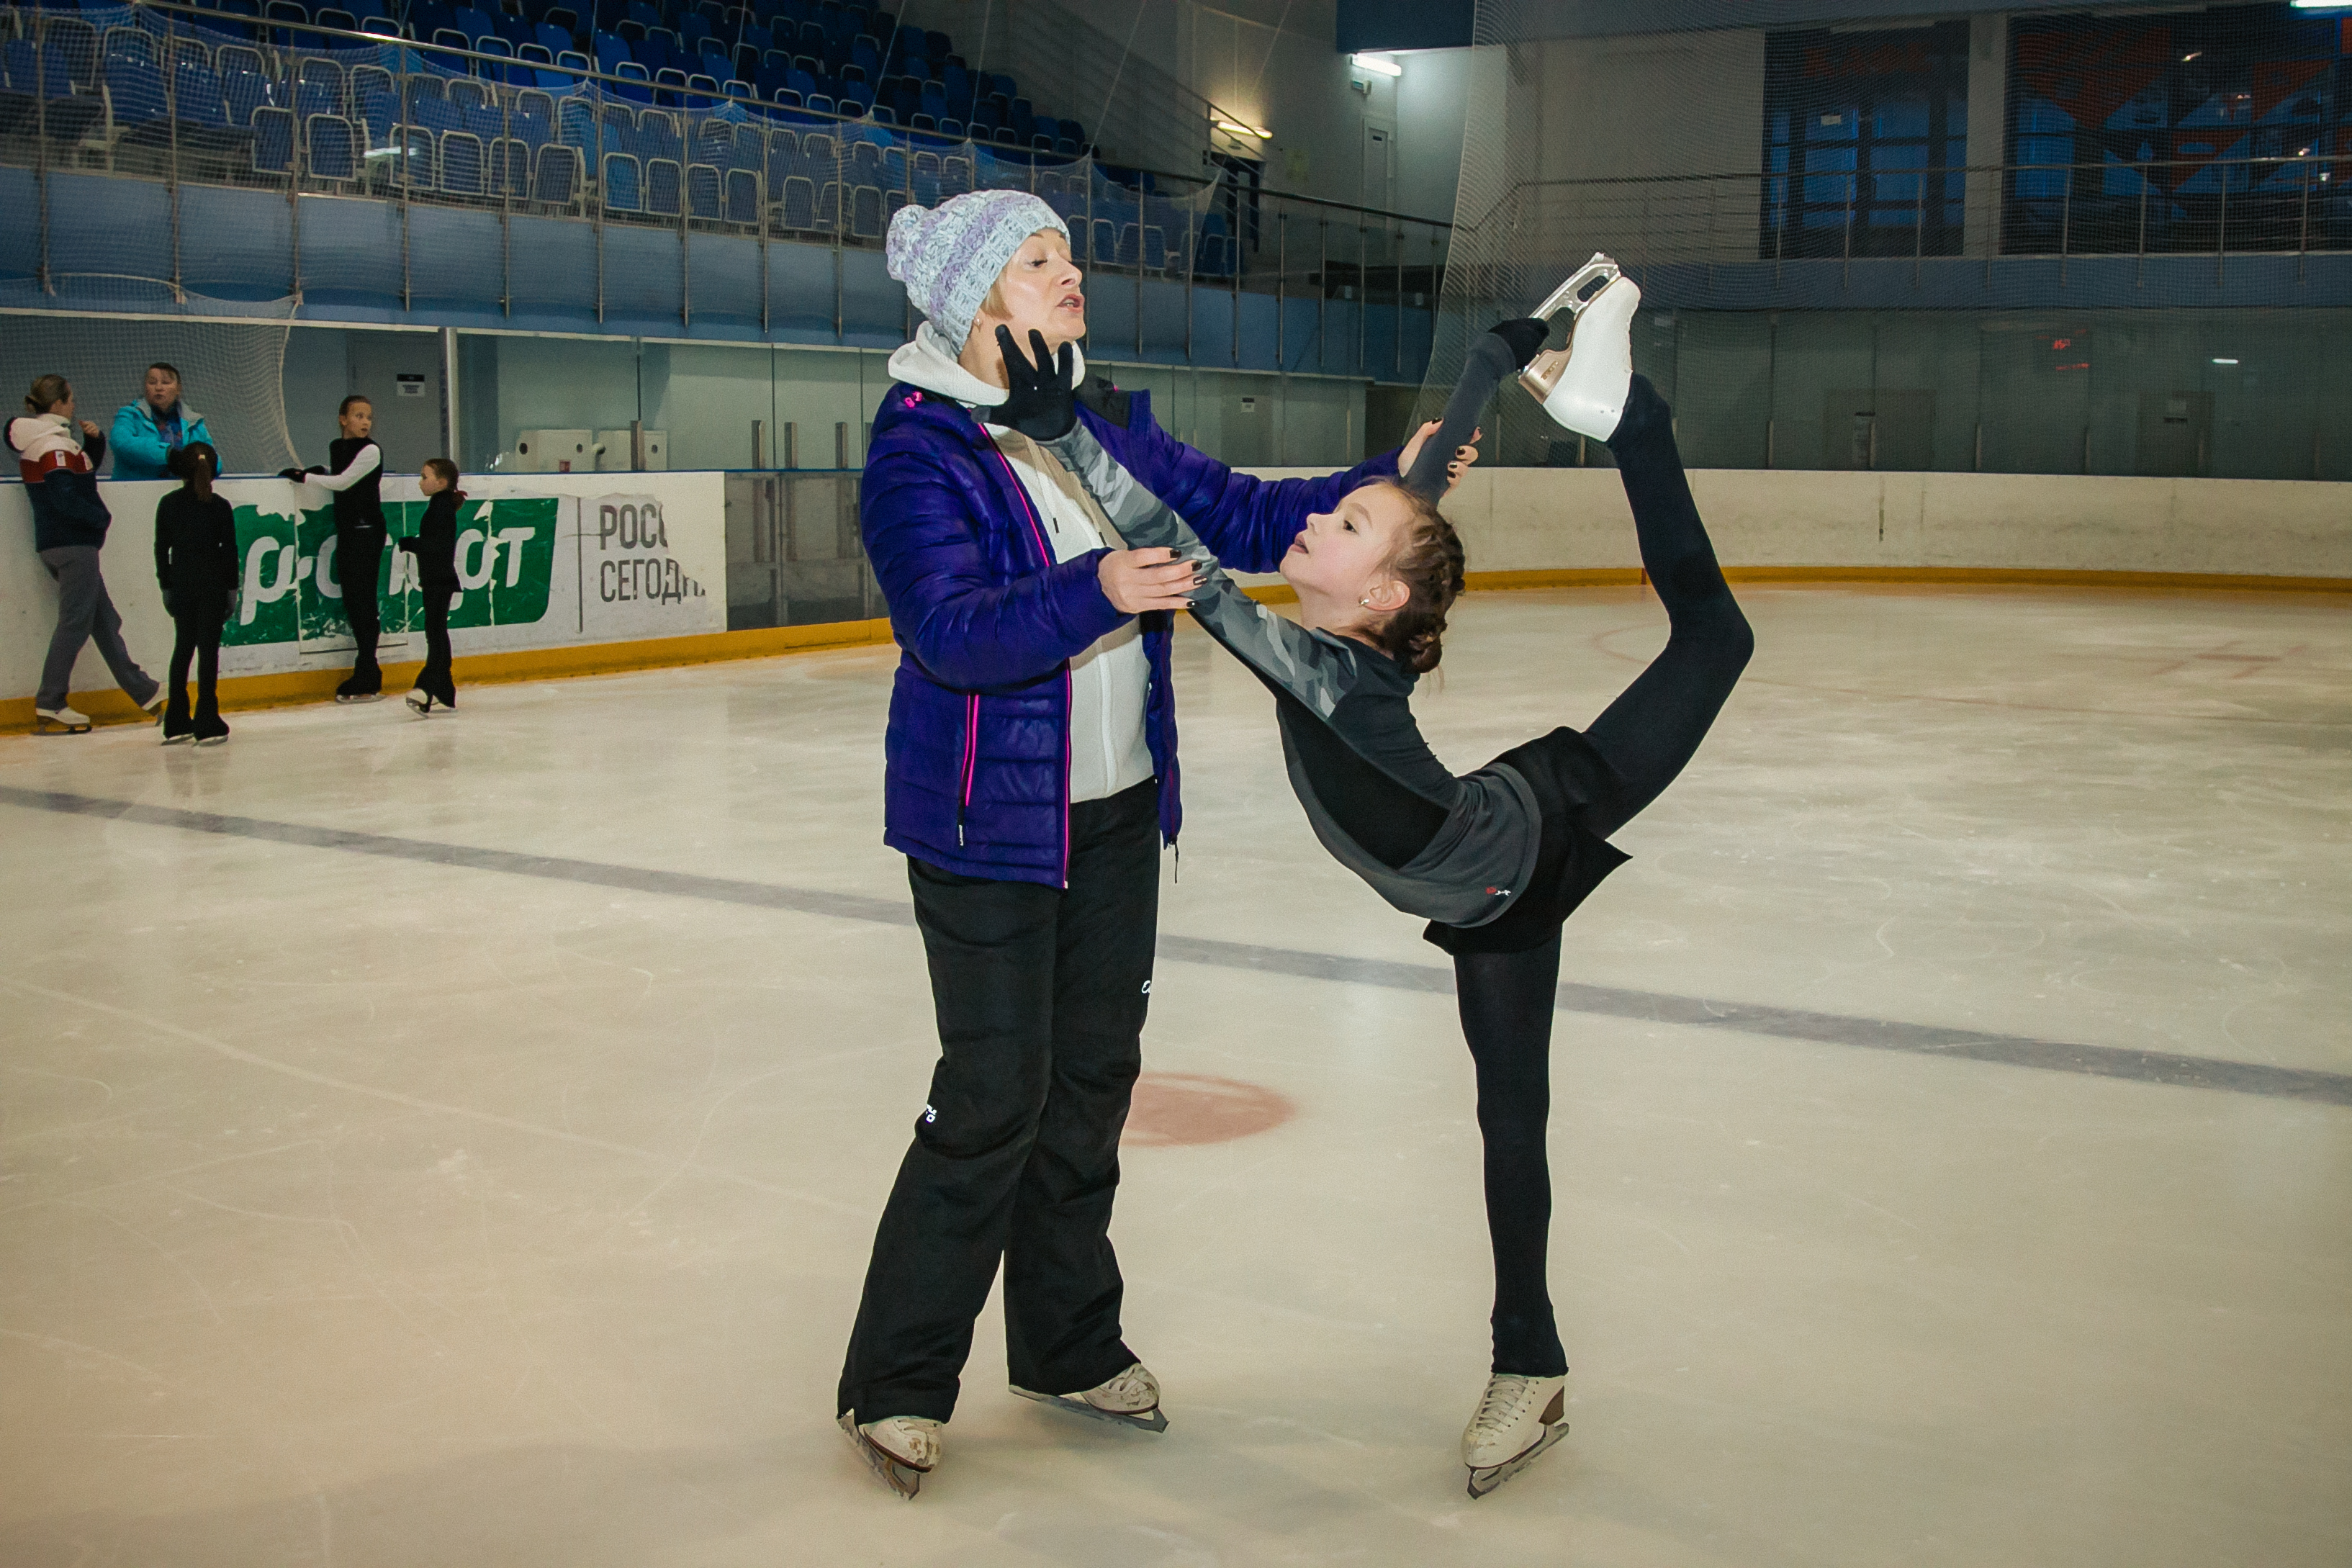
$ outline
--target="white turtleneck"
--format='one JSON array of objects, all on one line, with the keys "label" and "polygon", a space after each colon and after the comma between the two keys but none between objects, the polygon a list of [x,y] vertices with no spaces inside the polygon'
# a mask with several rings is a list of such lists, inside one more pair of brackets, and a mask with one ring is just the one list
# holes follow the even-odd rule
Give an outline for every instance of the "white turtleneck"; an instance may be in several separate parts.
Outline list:
[{"label": "white turtleneck", "polygon": [[[1006,392],[970,374],[928,321],[889,360],[893,378],[961,404],[974,413],[1006,459],[1035,508],[1056,563],[1101,548],[1124,548],[1097,504],[1051,453],[1010,428],[990,423],[986,412],[1004,401]],[[1150,671],[1137,621],[1131,616],[1071,661],[1070,797],[1073,802],[1104,798],[1142,783],[1154,773],[1143,721]],[[1084,377],[1084,363],[1074,345],[1075,374]]]}]

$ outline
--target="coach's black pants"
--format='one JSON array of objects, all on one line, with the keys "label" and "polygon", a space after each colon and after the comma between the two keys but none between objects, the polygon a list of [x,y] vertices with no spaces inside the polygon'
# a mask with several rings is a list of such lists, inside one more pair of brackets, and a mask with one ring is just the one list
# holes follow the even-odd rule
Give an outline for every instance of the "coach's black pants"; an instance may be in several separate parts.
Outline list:
[{"label": "coach's black pants", "polygon": [[1055,1394],[1095,1387],[1137,1361],[1120,1335],[1121,1278],[1108,1233],[1118,1176],[1118,1148],[1139,1059],[1155,943],[1159,860],[1156,783],[1072,807],[1067,889],[961,877],[910,859],[909,877],[930,973],[941,1050],[929,1097],[882,1216],[839,1389],[839,1406],[866,1422],[898,1415],[949,1419],[978,1316],[1003,1257],[1009,1378],[1016,1386]]}]

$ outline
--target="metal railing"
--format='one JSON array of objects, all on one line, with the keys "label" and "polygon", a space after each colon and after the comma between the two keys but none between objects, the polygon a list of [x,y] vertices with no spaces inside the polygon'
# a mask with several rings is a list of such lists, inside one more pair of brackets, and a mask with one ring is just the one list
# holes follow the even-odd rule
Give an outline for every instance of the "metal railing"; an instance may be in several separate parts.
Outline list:
[{"label": "metal railing", "polygon": [[1724,174],[1551,180],[1518,185],[1486,216],[1528,237],[1514,249],[1529,262],[1556,266],[1603,248],[1631,265],[1992,256],[2026,257],[2296,255],[2352,249],[2352,191],[2335,177],[2352,159],[2300,153],[2283,156],[2088,163],[2011,163],[1831,173],[1742,172]]}]

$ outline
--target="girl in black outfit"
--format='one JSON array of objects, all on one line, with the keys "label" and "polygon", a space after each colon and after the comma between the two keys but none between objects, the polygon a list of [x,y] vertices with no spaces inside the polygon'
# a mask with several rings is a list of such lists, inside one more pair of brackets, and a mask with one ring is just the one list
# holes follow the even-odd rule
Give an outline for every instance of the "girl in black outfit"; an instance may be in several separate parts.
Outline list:
[{"label": "girl in black outfit", "polygon": [[455,563],[457,507],[467,497],[457,486],[457,469],[449,458],[436,458],[427,460],[420,471],[419,487],[429,500],[415,536],[400,539],[397,545],[415,557],[425,622],[427,658],[405,701],[420,715],[428,713],[435,704],[454,709],[455,694],[448,629],[449,609],[459,586]]},{"label": "girl in black outfit", "polygon": [[[233,508],[212,489],[219,458],[208,442],[190,442],[169,452],[165,468],[183,481],[180,489],[167,493],[158,504],[155,525],[155,562],[163,605],[175,622],[176,636],[168,675],[168,702],[163,723],[163,742],[168,745],[193,739],[199,745],[223,742],[231,731],[219,716],[216,692],[219,650],[225,626],[238,598],[238,559]],[[192,723],[185,688],[193,658],[196,666],[197,699]]]},{"label": "girl in black outfit", "polygon": [[[1661,794],[1691,759],[1752,653],[1753,636],[1721,573],[1680,467],[1668,405],[1631,367],[1630,330],[1640,290],[1599,256],[1547,304],[1578,310],[1570,349],[1540,354],[1549,323],[1536,319],[1503,322],[1474,342],[1440,430],[1402,481],[1370,481],[1307,522],[1281,567],[1300,599],[1297,622],[1278,616],[1242,594],[1181,518],[1112,461],[1072,409],[1067,350],[1056,373],[1038,338],[1033,364],[1001,333],[1012,390],[998,416],[1050,449],[1095,497],[1129,547],[1194,562],[1193,616],[1273,691],[1292,786],[1324,847],[1398,909],[1430,920],[1424,938],[1454,956],[1461,1025],[1475,1061],[1495,1284],[1492,1376],[1463,1437],[1471,1496],[1484,1496],[1562,1436],[1567,1365],[1547,1290],[1549,1050],[1565,919],[1624,858],[1607,839]],[[1585,731],[1557,728],[1459,777],[1433,754],[1408,706],[1417,677],[1438,665],[1447,614],[1464,584],[1464,550],[1435,504],[1445,489],[1444,466],[1499,382],[1514,371],[1556,421],[1609,447],[1620,468],[1645,571],[1670,622],[1666,648]],[[1606,285],[1587,300],[1574,290],[1595,277]]]},{"label": "girl in black outfit", "polygon": [[311,483],[332,492],[337,542],[336,572],[342,592],[345,614],[357,645],[352,675],[336,689],[338,702],[373,701],[382,697],[382,677],[376,656],[381,626],[377,590],[387,530],[379,495],[383,454],[372,437],[373,408],[367,397],[355,394],[344,397],[338,412],[340,437],[331,446],[331,467],[283,469],[279,477],[299,483]]}]

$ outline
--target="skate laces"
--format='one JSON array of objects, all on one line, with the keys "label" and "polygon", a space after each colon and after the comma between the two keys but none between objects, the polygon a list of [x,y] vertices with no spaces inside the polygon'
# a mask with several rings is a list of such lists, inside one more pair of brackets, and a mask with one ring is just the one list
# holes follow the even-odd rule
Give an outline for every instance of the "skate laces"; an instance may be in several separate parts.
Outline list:
[{"label": "skate laces", "polygon": [[1140,1363],[1137,1363],[1083,1396],[1099,1408],[1125,1413],[1149,1408],[1157,1404],[1159,1392],[1156,1379]]},{"label": "skate laces", "polygon": [[1517,1419],[1520,1406],[1526,1403],[1538,1380],[1519,1374],[1497,1374],[1491,1379],[1471,1424],[1474,1428],[1507,1426]]}]

